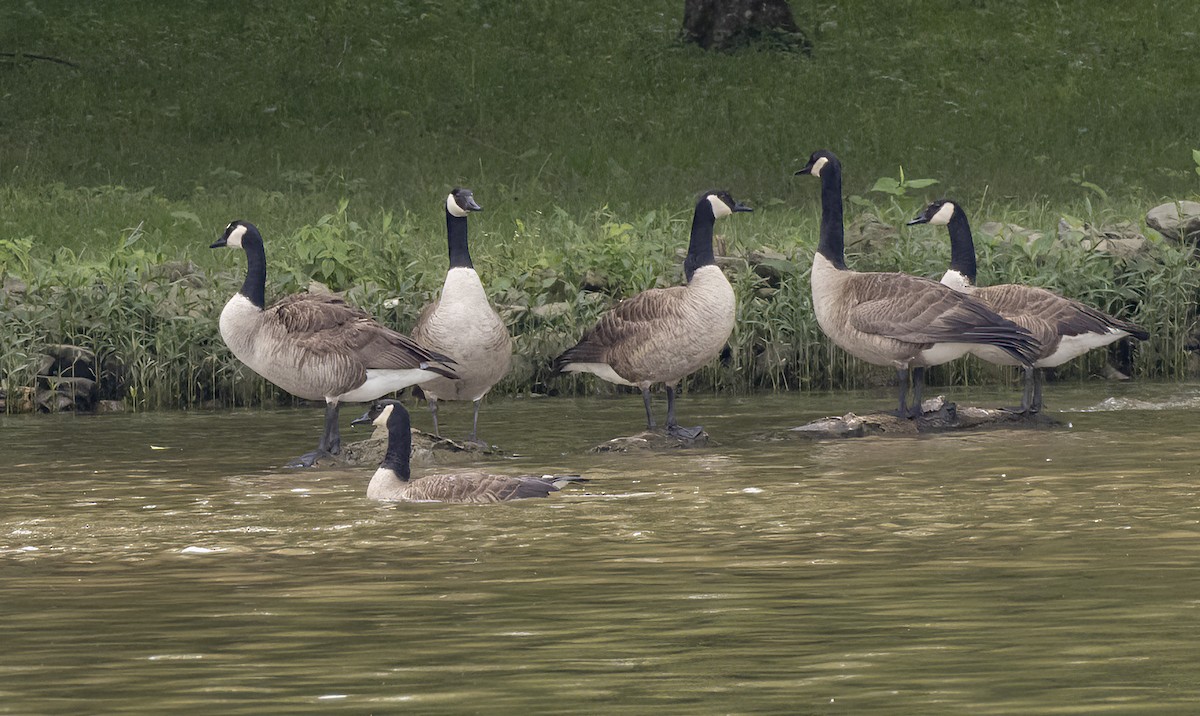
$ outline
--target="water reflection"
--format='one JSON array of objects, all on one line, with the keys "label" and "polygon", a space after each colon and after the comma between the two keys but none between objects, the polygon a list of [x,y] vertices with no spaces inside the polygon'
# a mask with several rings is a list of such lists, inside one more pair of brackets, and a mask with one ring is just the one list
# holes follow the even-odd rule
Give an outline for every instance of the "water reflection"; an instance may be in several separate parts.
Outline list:
[{"label": "water reflection", "polygon": [[[686,398],[684,405],[721,443],[709,449],[649,456],[591,455],[585,449],[639,422],[638,400],[493,401],[488,434],[517,455],[488,461],[496,469],[586,472],[593,481],[539,501],[497,506],[378,505],[363,497],[370,470],[284,471],[276,465],[312,441],[312,411],[0,418],[0,618],[6,647],[0,655],[0,698],[13,713],[214,711],[231,714],[361,712],[796,712],[999,713],[1187,710],[1200,694],[1193,654],[1200,589],[1200,514],[1196,473],[1200,424],[1178,406],[1196,387],[1104,385],[1053,390],[1072,428],[817,443],[774,439],[775,431],[816,416],[887,403],[874,395]],[[1108,398],[1166,406],[1133,409]],[[442,413],[452,429],[470,418]]]}]

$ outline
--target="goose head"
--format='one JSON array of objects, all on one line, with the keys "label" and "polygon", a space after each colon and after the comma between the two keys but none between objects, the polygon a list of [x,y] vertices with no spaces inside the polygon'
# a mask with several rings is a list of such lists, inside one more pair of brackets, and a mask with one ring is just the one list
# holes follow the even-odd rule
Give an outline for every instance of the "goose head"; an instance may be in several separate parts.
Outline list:
[{"label": "goose head", "polygon": [[262,243],[261,235],[253,223],[241,220],[236,220],[227,225],[222,235],[217,241],[210,245],[210,248],[230,247],[235,248],[243,248],[247,240]]},{"label": "goose head", "polygon": [[473,197],[473,193],[470,189],[462,188],[454,188],[447,197],[446,202],[446,208],[448,213],[454,217],[463,218],[467,216],[470,212],[483,210],[481,206],[477,204]]},{"label": "goose head", "polygon": [[705,193],[700,202],[707,202],[711,208],[714,219],[724,217],[736,212],[752,212],[752,208],[735,200],[727,190],[713,190]]},{"label": "goose head", "polygon": [[390,432],[400,429],[408,429],[410,425],[410,419],[407,410],[399,401],[392,399],[381,399],[373,402],[365,413],[351,421],[351,425],[373,424],[377,426],[386,426]]},{"label": "goose head", "polygon": [[948,199],[940,199],[930,204],[915,218],[907,222],[907,225],[927,224],[934,225],[948,225],[955,214],[960,211],[956,203]]},{"label": "goose head", "polygon": [[796,172],[796,175],[802,175],[809,174],[817,177],[821,177],[823,172],[830,166],[840,168],[840,162],[836,156],[831,152],[827,150],[818,150],[812,153],[806,165],[800,170]]}]

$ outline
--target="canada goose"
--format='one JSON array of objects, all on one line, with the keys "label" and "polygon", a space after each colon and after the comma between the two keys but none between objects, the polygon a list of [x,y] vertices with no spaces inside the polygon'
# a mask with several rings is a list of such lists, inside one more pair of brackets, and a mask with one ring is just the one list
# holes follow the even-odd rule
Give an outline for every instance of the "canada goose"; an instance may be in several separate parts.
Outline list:
[{"label": "canada goose", "polygon": [[439,434],[437,400],[469,400],[474,402],[474,413],[470,441],[476,440],[480,404],[484,396],[511,368],[512,342],[504,322],[489,302],[479,277],[473,266],[468,247],[467,217],[469,212],[482,210],[469,189],[456,188],[446,197],[446,222],[450,266],[439,298],[424,308],[412,332],[413,340],[454,358],[457,379],[438,377],[420,384],[431,411],[435,434]]},{"label": "canada goose", "polygon": [[[823,149],[812,154],[806,166],[796,174],[810,174],[822,180],[822,215],[818,245],[811,273],[814,312],[821,329],[833,342],[852,355],[875,365],[895,366],[900,383],[898,417],[919,417],[925,368],[961,357],[977,344],[992,345],[1009,354],[1020,364],[1030,364],[1036,355],[1038,345],[1026,330],[998,315],[985,304],[931,280],[901,273],[865,273],[848,270],[844,258],[841,164],[835,155]],[[913,404],[907,404],[908,370],[913,368]]]},{"label": "canada goose", "polygon": [[513,476],[474,471],[461,473],[428,475],[414,480],[410,479],[411,431],[409,414],[399,401],[386,399],[375,401],[366,413],[352,421],[351,425],[372,424],[388,428],[387,452],[367,487],[368,499],[388,501],[426,501],[468,503],[487,503],[546,496],[569,484],[588,480],[577,475]]},{"label": "canada goose", "polygon": [[445,364],[453,362],[448,357],[422,347],[411,339],[374,321],[369,314],[331,295],[297,294],[287,296],[268,308],[264,307],[266,268],[264,243],[256,226],[241,220],[229,223],[221,237],[210,248],[239,247],[245,250],[249,269],[241,290],[226,303],[218,320],[221,336],[234,355],[252,370],[293,395],[307,400],[326,400],[325,425],[317,449],[288,462],[288,467],[311,467],[319,458],[340,452],[339,405],[341,401],[365,402],[435,376],[456,376]]},{"label": "canada goose", "polygon": [[[951,263],[941,282],[958,291],[982,300],[999,314],[1025,328],[1038,340],[1038,353],[1032,365],[1025,365],[1024,387],[1020,413],[1036,413],[1042,409],[1042,381],[1040,368],[1055,367],[1089,351],[1129,335],[1145,341],[1150,333],[1133,323],[1118,319],[1077,301],[1066,298],[1043,288],[1016,284],[976,287],[976,259],[972,234],[965,211],[955,202],[943,199],[932,203],[907,225],[927,224],[947,226],[951,240]],[[971,351],[985,361],[1001,365],[1019,365],[1009,354],[989,346],[977,346]]]},{"label": "canada goose", "polygon": [[648,428],[655,428],[650,399],[650,385],[665,382],[668,405],[666,427],[669,434],[688,439],[698,436],[702,428],[681,428],[676,421],[674,406],[675,386],[680,379],[698,369],[720,353],[733,329],[736,311],[734,292],[723,272],[716,264],[713,249],[714,220],[735,212],[747,212],[753,209],[738,202],[726,191],[710,191],[700,198],[695,208],[688,251],[684,264],[686,285],[660,289],[650,289],[622,301],[601,316],[597,324],[585,334],[577,344],[556,358],[553,364],[555,372],[590,372],[609,382],[642,388]]}]

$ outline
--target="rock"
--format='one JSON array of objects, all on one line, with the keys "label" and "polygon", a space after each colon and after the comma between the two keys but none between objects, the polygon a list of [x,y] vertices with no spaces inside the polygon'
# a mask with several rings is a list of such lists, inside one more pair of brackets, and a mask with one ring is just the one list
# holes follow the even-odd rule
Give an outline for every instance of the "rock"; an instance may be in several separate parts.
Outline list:
[{"label": "rock", "polygon": [[61,394],[77,401],[82,400],[90,407],[95,400],[96,388],[96,381],[86,377],[52,376],[39,376],[42,380],[51,390],[55,390]]},{"label": "rock", "polygon": [[780,252],[764,248],[759,250],[750,251],[746,256],[746,261],[755,274],[767,280],[769,287],[778,288],[784,280],[802,272],[803,268],[794,262],[789,260],[787,256]]},{"label": "rock", "polygon": [[604,293],[608,290],[610,283],[609,278],[605,275],[593,269],[588,269],[585,274],[582,280],[581,287],[583,291]]},{"label": "rock", "polygon": [[24,295],[28,289],[28,284],[15,276],[5,275],[2,287],[0,287],[0,292],[9,295]]},{"label": "rock", "polygon": [[37,386],[34,401],[38,409],[51,412],[67,410],[92,411],[99,396],[95,371],[95,354],[89,349],[67,344],[48,345],[44,350],[37,372]]},{"label": "rock", "polygon": [[564,302],[551,303],[535,306],[529,309],[531,314],[536,317],[543,320],[551,320],[570,313],[571,309],[571,304]]},{"label": "rock", "polygon": [[144,273],[144,280],[152,281],[161,280],[171,283],[186,279],[188,284],[192,286],[200,286],[203,282],[203,275],[195,264],[189,260],[172,260],[149,266]]},{"label": "rock", "polygon": [[812,439],[838,439],[864,437],[870,435],[914,435],[986,427],[1046,427],[1059,426],[1060,422],[1044,414],[1024,415],[1004,410],[956,405],[939,396],[922,402],[923,415],[914,420],[903,419],[889,413],[873,413],[861,416],[850,413],[840,417],[829,417],[816,420],[788,431],[788,436]]},{"label": "rock", "polygon": [[1130,376],[1118,369],[1117,367],[1110,363],[1106,363],[1101,372],[1102,377],[1107,380],[1124,381],[1130,380]]},{"label": "rock", "polygon": [[15,389],[14,393],[6,397],[4,407],[0,412],[19,413],[30,413],[36,411],[36,392],[34,388],[26,386],[22,386]]},{"label": "rock", "polygon": [[732,277],[748,268],[748,264],[746,259],[742,257],[729,256],[717,254],[714,258],[716,264],[727,274]]},{"label": "rock", "polygon": [[68,344],[53,344],[45,346],[43,350],[43,356],[50,358],[49,362],[44,359],[38,370],[39,375],[80,375],[95,379],[94,368],[96,357],[94,352],[86,348]]},{"label": "rock", "polygon": [[[414,428],[412,432],[413,445],[411,463],[417,465],[433,465],[438,463],[437,454],[472,453],[482,455],[504,455],[498,448],[481,443],[460,442],[428,433]],[[344,445],[342,452],[335,463],[342,466],[377,466],[381,461],[386,450],[387,440],[386,427],[377,427],[370,438]]]},{"label": "rock", "polygon": [[1185,238],[1192,241],[1200,241],[1200,202],[1186,201],[1165,203],[1155,207],[1148,212],[1145,219],[1147,225],[1167,238],[1182,242]]},{"label": "rock", "polygon": [[1097,226],[1068,217],[1061,217],[1058,223],[1058,238],[1060,242],[1080,245],[1085,248],[1123,259],[1130,259],[1145,251],[1148,245],[1147,239],[1129,222],[1122,222],[1117,224]]},{"label": "rock", "polygon": [[897,227],[884,221],[874,214],[866,213],[858,216],[845,228],[844,237],[845,248],[860,253],[874,253],[882,247],[894,242],[899,238],[900,234]]},{"label": "rock", "polygon": [[124,401],[115,400],[100,400],[95,403],[95,413],[123,413],[126,409]]},{"label": "rock", "polygon": [[691,439],[668,435],[665,430],[647,430],[632,436],[618,437],[590,449],[590,453],[625,453],[647,451],[658,451],[708,446],[709,442],[709,435],[702,430],[696,437]]},{"label": "rock", "polygon": [[52,389],[43,388],[35,391],[34,396],[34,403],[39,411],[46,412],[61,412],[75,408],[75,400]]},{"label": "rock", "polygon": [[1026,244],[1032,243],[1042,238],[1045,233],[1023,227],[1013,223],[1006,223],[991,221],[980,225],[979,232],[1006,241],[1020,241]]}]

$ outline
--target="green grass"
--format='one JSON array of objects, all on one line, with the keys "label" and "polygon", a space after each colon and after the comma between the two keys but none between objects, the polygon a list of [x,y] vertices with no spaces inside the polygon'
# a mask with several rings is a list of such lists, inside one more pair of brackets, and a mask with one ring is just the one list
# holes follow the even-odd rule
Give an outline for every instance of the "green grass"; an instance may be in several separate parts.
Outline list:
[{"label": "green grass", "polygon": [[[682,2],[306,2],[262,6],[225,2],[176,4],[30,0],[0,8],[0,49],[69,59],[79,67],[18,58],[0,62],[0,271],[30,283],[27,295],[0,299],[3,387],[27,385],[37,344],[69,340],[87,342],[137,368],[126,377],[128,401],[144,407],[261,402],[277,394],[241,371],[216,338],[215,315],[240,280],[243,259],[206,248],[230,219],[257,222],[267,241],[272,296],[323,280],[402,329],[439,287],[445,265],[441,201],[454,184],[472,187],[486,211],[472,219],[472,249],[485,280],[517,336],[518,365],[500,391],[545,390],[547,360],[618,296],[677,281],[692,203],[699,190],[722,185],[758,210],[723,223],[733,253],[768,246],[795,258],[795,272],[775,288],[742,271],[735,276],[743,313],[730,365],[711,365],[693,379],[694,388],[743,389],[865,385],[878,375],[825,343],[811,316],[806,275],[816,227],[816,183],[792,174],[816,147],[831,147],[845,161],[847,193],[865,198],[849,212],[869,211],[898,226],[934,195],[953,195],[969,209],[974,224],[1003,219],[1051,233],[1064,213],[1096,223],[1139,219],[1160,198],[1193,198],[1199,189],[1191,150],[1200,145],[1196,123],[1199,5],[1180,3],[929,2],[794,4],[798,22],[814,39],[813,55],[758,51],[711,55],[677,41]],[[981,280],[1038,282],[1147,324],[1156,337],[1134,354],[1138,376],[1181,377],[1199,279],[1189,253],[1161,243],[1146,258],[1124,263],[1076,249],[1037,253],[981,241]],[[852,257],[858,267],[939,274],[949,252],[945,236],[924,229],[878,255]],[[868,191],[879,177],[896,176],[901,165],[908,176],[937,178],[940,184],[896,197]],[[974,363],[958,363],[930,378],[972,383],[1008,375]],[[1093,374],[1105,357],[1099,351],[1066,370],[1067,377]],[[580,290],[590,269],[610,280],[601,295]],[[179,280],[155,265],[191,261],[198,270]],[[589,378],[555,381],[561,390],[594,389]]]}]

